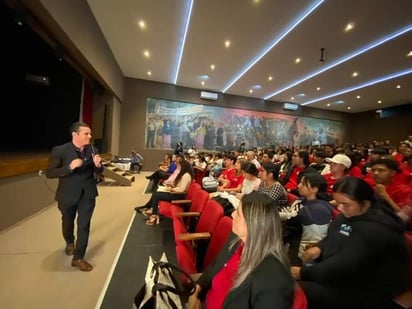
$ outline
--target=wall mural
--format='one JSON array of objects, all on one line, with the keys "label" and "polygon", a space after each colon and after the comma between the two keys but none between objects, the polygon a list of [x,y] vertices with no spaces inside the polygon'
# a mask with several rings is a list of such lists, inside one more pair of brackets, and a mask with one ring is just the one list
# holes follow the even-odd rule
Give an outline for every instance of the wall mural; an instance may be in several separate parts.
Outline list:
[{"label": "wall mural", "polygon": [[195,145],[198,150],[231,150],[239,147],[243,142],[246,149],[257,147],[281,146],[290,147],[308,145],[333,144],[341,144],[344,133],[344,126],[342,122],[274,113],[254,111],[241,109],[227,108],[158,99],[147,98],[146,129],[146,148],[157,149],[174,149],[177,142],[181,141],[185,149]]}]

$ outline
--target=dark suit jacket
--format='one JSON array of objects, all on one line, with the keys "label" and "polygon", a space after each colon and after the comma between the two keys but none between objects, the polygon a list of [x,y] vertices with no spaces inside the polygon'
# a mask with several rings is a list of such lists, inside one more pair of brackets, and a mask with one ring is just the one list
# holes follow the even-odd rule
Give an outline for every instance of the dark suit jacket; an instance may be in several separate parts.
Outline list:
[{"label": "dark suit jacket", "polygon": [[[232,291],[230,291],[225,300],[223,307],[240,309],[245,308],[260,308],[265,309],[269,308],[286,309],[292,308],[294,293],[294,289],[295,283],[288,269],[287,270],[275,256],[267,256],[239,287]],[[230,248],[231,240],[236,236],[232,233],[215,262],[207,268],[197,282],[203,288],[199,297],[203,300],[211,286],[212,280],[216,274],[224,265],[233,254],[239,244]]]},{"label": "dark suit jacket", "polygon": [[71,171],[69,165],[75,159],[79,158],[75,147],[71,141],[62,145],[55,146],[52,150],[47,170],[45,172],[47,178],[59,178],[59,182],[55,198],[59,203],[59,207],[68,207],[75,204],[79,199],[83,191],[84,196],[92,199],[96,197],[98,194],[95,175],[101,173],[104,167],[96,168],[92,158],[93,153],[97,154],[98,150],[94,147],[90,145],[85,146],[83,162],[82,166]]}]

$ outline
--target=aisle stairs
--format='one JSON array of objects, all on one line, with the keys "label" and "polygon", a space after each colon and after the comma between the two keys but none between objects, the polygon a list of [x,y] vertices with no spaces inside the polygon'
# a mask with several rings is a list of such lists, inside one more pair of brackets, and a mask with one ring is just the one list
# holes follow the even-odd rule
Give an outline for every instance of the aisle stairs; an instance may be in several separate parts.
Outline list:
[{"label": "aisle stairs", "polygon": [[135,176],[131,173],[128,171],[119,168],[115,166],[111,163],[104,163],[103,165],[104,167],[103,176],[112,179],[122,185],[127,186],[131,186],[133,181],[135,180]]}]

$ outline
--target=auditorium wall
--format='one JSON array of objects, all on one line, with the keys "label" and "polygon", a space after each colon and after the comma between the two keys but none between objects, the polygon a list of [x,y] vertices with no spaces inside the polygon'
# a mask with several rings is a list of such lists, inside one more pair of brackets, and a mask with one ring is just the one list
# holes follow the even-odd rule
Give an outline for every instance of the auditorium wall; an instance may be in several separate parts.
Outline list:
[{"label": "auditorium wall", "polygon": [[348,115],[344,113],[323,110],[305,107],[301,107],[296,111],[287,111],[282,108],[283,103],[272,102],[245,97],[221,94],[219,94],[217,101],[205,100],[200,98],[200,90],[191,88],[179,87],[169,84],[126,78],[125,81],[125,95],[123,103],[120,124],[120,142],[119,146],[120,156],[127,156],[131,149],[135,149],[143,155],[144,159],[144,170],[151,170],[157,167],[158,162],[162,160],[165,152],[164,150],[145,149],[146,115],[146,106],[147,98],[153,98],[185,102],[206,105],[228,108],[232,108],[284,114],[299,117],[306,117],[339,121],[346,123]]}]

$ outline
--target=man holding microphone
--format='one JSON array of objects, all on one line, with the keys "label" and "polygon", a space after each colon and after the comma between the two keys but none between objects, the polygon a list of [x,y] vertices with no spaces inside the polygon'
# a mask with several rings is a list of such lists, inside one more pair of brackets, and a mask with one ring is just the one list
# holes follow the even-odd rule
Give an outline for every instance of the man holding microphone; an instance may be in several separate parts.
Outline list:
[{"label": "man holding microphone", "polygon": [[[84,258],[88,243],[91,219],[95,206],[95,199],[98,194],[96,178],[103,172],[102,160],[98,153],[98,151],[91,143],[92,134],[89,125],[83,122],[76,122],[71,125],[70,130],[72,137],[72,141],[58,146],[53,147],[49,161],[48,167],[45,173],[47,178],[59,178],[59,181],[55,198],[58,204],[58,208],[62,215],[62,228],[63,236],[66,242],[65,253],[70,256],[73,255],[71,265],[78,268],[82,271],[91,271],[93,267]],[[75,243],[74,228],[74,221],[77,214],[77,240]]]}]

